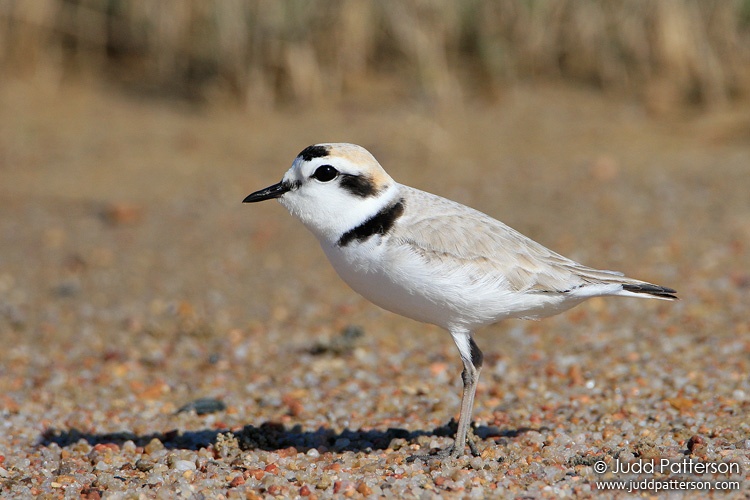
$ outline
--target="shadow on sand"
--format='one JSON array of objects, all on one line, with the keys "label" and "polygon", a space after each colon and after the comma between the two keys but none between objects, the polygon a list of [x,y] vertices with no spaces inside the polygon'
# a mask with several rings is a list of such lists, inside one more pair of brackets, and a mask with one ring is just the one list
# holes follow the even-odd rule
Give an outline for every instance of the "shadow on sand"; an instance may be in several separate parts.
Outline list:
[{"label": "shadow on sand", "polygon": [[[242,450],[259,450],[274,451],[293,447],[300,452],[306,452],[311,449],[334,451],[368,452],[388,448],[394,439],[402,439],[410,443],[422,436],[449,437],[454,435],[456,430],[456,422],[452,419],[448,424],[429,430],[410,431],[399,428],[390,428],[386,430],[355,430],[345,429],[340,432],[320,427],[316,430],[306,431],[298,425],[288,427],[280,423],[270,422],[263,423],[258,427],[249,424],[239,431],[233,432]],[[126,432],[95,434],[83,432],[74,428],[69,430],[49,429],[40,436],[39,445],[48,446],[53,443],[61,447],[68,446],[83,440],[91,445],[112,443],[121,444],[127,441],[132,441],[138,446],[145,446],[154,439],[159,439],[167,449],[180,449],[199,450],[216,444],[218,436],[230,432],[229,430],[205,430],[181,432],[176,430],[160,433],[153,433],[142,435]],[[497,438],[511,438],[533,429],[528,428],[502,431],[494,427],[480,426],[473,431],[480,439]]]}]

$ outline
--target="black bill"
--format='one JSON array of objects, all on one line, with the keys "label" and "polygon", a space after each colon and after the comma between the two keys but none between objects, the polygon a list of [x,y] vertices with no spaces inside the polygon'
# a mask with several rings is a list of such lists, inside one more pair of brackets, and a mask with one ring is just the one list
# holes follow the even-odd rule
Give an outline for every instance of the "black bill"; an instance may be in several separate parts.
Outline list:
[{"label": "black bill", "polygon": [[276,184],[255,192],[247,196],[243,201],[243,203],[252,203],[280,197],[290,189],[287,184],[281,182]]}]

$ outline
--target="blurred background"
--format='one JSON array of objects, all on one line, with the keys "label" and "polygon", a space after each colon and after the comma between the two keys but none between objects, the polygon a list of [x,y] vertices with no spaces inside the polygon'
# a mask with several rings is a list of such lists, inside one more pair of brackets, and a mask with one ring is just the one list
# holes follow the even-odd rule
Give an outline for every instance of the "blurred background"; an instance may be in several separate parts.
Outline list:
[{"label": "blurred background", "polygon": [[[515,321],[489,328],[478,338],[490,366],[507,366],[494,379],[490,368],[478,394],[478,418],[491,422],[498,402],[532,393],[528,377],[561,393],[583,387],[581,380],[613,373],[604,390],[646,390],[633,373],[667,374],[660,391],[683,398],[665,408],[673,412],[705,410],[718,418],[748,403],[750,231],[750,0],[667,0],[347,1],[333,0],[1,0],[0,5],[0,339],[0,409],[17,418],[12,439],[37,439],[41,427],[108,432],[122,428],[143,433],[169,428],[172,411],[199,394],[222,398],[234,410],[223,417],[229,427],[284,416],[313,384],[333,395],[355,373],[389,369],[383,382],[344,396],[348,399],[407,386],[412,415],[444,423],[452,415],[459,368],[454,346],[444,332],[384,313],[354,294],[336,277],[313,238],[277,204],[241,205],[244,195],[277,182],[300,150],[316,142],[356,142],[370,149],[396,180],[477,207],[570,258],[679,289],[682,302],[675,304],[620,300],[593,301],[557,318],[537,323]],[[318,339],[334,337],[350,323],[363,326],[361,357],[321,368],[321,383],[309,383],[309,349]],[[351,404],[329,413],[312,409],[292,416],[306,427],[349,424]],[[527,425],[529,415],[508,407],[511,429]],[[441,375],[423,387],[425,368]],[[350,425],[380,425],[372,416]],[[642,411],[662,411],[647,400]]]},{"label": "blurred background", "polygon": [[341,101],[364,93],[376,100],[381,92],[396,93],[399,98],[417,97],[453,107],[463,99],[492,98],[506,85],[525,81],[552,81],[635,97],[655,113],[682,106],[716,107],[746,95],[748,88],[750,1],[643,0],[579,1],[512,0],[500,2],[431,0],[411,2],[383,1],[348,2],[325,0],[319,2],[246,0],[214,1],[73,0],[5,1],[0,8],[0,58],[4,74],[59,83],[84,76],[138,94],[211,105],[230,103],[249,109]]}]

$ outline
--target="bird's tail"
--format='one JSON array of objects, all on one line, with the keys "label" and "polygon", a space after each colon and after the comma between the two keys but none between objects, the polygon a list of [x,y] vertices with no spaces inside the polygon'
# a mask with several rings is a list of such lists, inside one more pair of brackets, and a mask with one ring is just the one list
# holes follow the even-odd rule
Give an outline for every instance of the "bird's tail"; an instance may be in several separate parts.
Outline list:
[{"label": "bird's tail", "polygon": [[679,300],[674,289],[645,282],[633,281],[635,282],[623,283],[623,292],[627,292],[628,295],[632,294],[638,296],[652,297],[664,300]]},{"label": "bird's tail", "polygon": [[647,298],[655,298],[663,300],[679,300],[674,289],[627,277],[620,272],[587,268],[580,268],[576,270],[583,279],[593,285],[618,285],[622,288],[616,289],[610,288],[602,295],[614,295]]}]

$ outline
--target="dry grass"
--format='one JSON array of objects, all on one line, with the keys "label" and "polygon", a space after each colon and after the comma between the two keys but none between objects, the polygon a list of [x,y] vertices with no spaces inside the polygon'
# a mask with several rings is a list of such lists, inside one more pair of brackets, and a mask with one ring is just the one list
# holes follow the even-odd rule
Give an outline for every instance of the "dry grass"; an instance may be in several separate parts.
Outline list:
[{"label": "dry grass", "polygon": [[249,106],[273,106],[289,100],[302,103],[338,99],[377,81],[386,81],[438,103],[456,102],[467,96],[490,93],[499,85],[516,79],[564,79],[639,96],[655,110],[696,103],[709,106],[726,103],[743,94],[750,86],[749,1],[693,0],[510,0],[501,2],[432,0],[405,2],[394,0],[344,1],[258,0],[24,0],[0,2],[0,70],[25,75],[41,75],[56,82],[79,73],[109,78],[149,91],[198,99],[232,98]]}]

